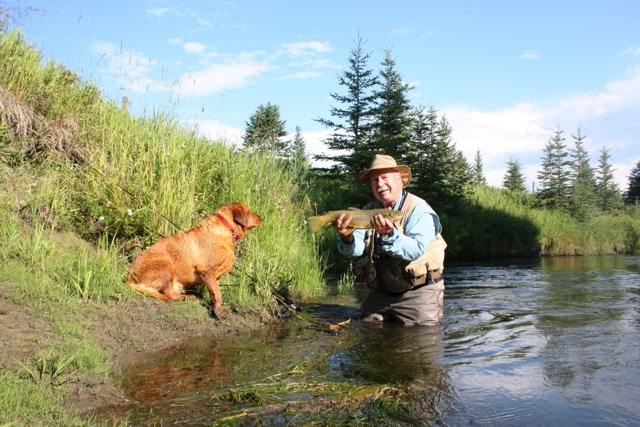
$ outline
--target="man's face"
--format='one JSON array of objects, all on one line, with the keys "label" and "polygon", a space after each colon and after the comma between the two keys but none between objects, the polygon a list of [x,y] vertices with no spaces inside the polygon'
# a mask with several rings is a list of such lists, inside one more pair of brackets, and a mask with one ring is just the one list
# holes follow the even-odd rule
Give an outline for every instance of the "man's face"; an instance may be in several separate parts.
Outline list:
[{"label": "man's face", "polygon": [[400,173],[390,170],[381,169],[381,170],[372,172],[369,177],[372,190],[374,197],[382,203],[385,208],[393,207],[400,197],[402,193],[403,183]]}]

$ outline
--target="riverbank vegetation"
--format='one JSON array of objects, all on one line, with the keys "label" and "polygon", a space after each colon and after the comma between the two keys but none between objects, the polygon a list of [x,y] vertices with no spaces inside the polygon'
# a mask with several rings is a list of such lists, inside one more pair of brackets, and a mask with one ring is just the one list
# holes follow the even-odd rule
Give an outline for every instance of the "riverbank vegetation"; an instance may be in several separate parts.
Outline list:
[{"label": "riverbank vegetation", "polygon": [[[329,145],[332,150],[346,150],[346,157],[331,156],[336,168],[310,169],[299,130],[291,148],[275,154],[272,148],[254,144],[266,140],[252,132],[251,144],[238,148],[200,136],[195,129],[184,128],[169,112],[158,111],[136,118],[122,105],[103,99],[98,87],[52,61],[46,61],[14,30],[0,35],[0,315],[4,325],[0,353],[0,423],[56,425],[83,425],[68,402],[110,385],[118,354],[131,347],[141,350],[200,333],[219,334],[271,320],[281,312],[276,294],[300,301],[324,294],[330,266],[334,279],[346,271],[344,261],[335,256],[335,235],[328,231],[315,236],[308,232],[303,218],[318,211],[362,205],[370,197],[369,188],[354,186],[353,174],[368,165],[371,151],[385,151],[413,167],[414,179],[411,190],[429,200],[442,215],[450,257],[461,259],[488,257],[628,253],[640,249],[640,215],[636,207],[587,210],[583,216],[541,202],[538,196],[514,189],[494,189],[474,180],[482,176],[480,155],[473,170],[452,142],[450,125],[434,108],[411,108],[403,97],[408,89],[401,81],[389,54],[384,59],[382,81],[366,68],[366,56],[359,45],[351,54],[362,78],[358,83],[371,99],[386,100],[367,110],[365,117],[355,117],[351,108],[336,109],[323,123],[335,130]],[[159,304],[132,294],[123,284],[131,258],[160,237],[188,228],[223,204],[241,200],[264,218],[263,224],[239,243],[239,258],[232,273],[221,280],[224,301],[234,312],[232,320],[216,323],[208,316],[206,291],[201,304]],[[397,103],[407,115],[395,122],[391,107]],[[264,109],[280,124],[277,107],[269,104]],[[412,150],[400,151],[408,134],[415,143]],[[250,121],[259,135],[261,115]]]},{"label": "riverbank vegetation", "polygon": [[[70,425],[80,423],[60,406],[71,377],[103,385],[123,344],[146,347],[154,335],[159,342],[178,339],[184,333],[221,333],[226,329],[267,321],[282,313],[275,294],[300,301],[323,294],[323,267],[313,236],[305,230],[304,217],[311,210],[306,186],[291,163],[260,152],[249,153],[197,135],[194,130],[181,128],[171,115],[160,112],[141,118],[132,117],[123,107],[102,99],[98,89],[52,61],[44,61],[17,31],[0,34],[0,246],[2,295],[7,295],[1,310],[5,324],[1,357],[4,378],[0,387],[0,422]],[[233,273],[221,279],[224,302],[234,313],[233,319],[214,326],[207,310],[207,292],[202,292],[202,304],[168,304],[151,317],[130,325],[127,316],[113,317],[113,313],[130,311],[142,299],[123,285],[131,258],[161,236],[187,229],[224,204],[241,200],[264,218],[262,225],[239,242],[238,257]],[[149,312],[156,303],[149,300],[135,311]],[[26,318],[10,318],[20,307],[27,311]],[[109,335],[105,320],[120,326]],[[112,313],[105,319],[96,318],[92,313]],[[28,342],[15,346],[14,340]]]}]

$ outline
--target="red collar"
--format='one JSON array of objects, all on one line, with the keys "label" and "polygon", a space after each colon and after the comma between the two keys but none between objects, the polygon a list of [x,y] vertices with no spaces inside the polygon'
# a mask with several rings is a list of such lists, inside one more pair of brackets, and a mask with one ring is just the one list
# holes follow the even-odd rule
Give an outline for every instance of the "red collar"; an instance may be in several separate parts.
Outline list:
[{"label": "red collar", "polygon": [[234,227],[232,227],[229,223],[224,217],[217,213],[215,215],[224,226],[232,233],[232,237],[236,243],[239,239],[239,236],[237,232]]}]

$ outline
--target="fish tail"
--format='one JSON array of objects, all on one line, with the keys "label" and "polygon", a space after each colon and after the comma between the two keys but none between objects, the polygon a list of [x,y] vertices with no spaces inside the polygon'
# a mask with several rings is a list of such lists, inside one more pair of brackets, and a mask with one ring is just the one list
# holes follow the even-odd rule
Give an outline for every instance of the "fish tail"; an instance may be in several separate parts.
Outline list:
[{"label": "fish tail", "polygon": [[312,233],[315,233],[319,231],[327,222],[324,216],[312,216],[307,219],[307,221],[309,228]]}]

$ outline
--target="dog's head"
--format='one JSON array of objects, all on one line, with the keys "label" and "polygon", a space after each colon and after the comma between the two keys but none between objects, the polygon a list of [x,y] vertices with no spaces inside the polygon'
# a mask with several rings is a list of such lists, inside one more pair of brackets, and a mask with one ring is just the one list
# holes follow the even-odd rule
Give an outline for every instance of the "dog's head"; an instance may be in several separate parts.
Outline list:
[{"label": "dog's head", "polygon": [[237,203],[231,203],[225,206],[229,212],[234,222],[239,225],[242,229],[243,233],[260,225],[263,219],[258,215],[252,212],[249,207],[244,204],[235,202]]}]

